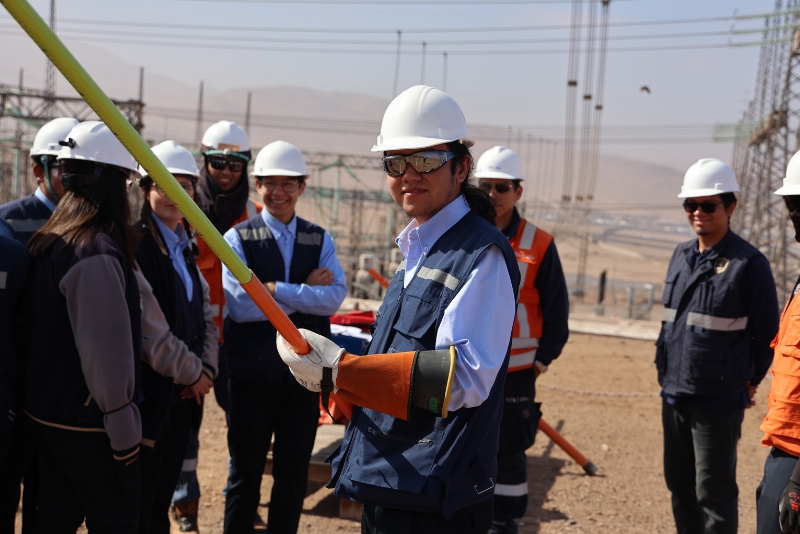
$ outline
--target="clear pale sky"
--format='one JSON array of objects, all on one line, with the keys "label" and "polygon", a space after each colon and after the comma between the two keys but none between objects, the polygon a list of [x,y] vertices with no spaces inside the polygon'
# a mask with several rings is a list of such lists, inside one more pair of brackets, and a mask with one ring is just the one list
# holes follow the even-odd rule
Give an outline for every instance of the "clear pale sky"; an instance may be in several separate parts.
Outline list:
[{"label": "clear pale sky", "polygon": [[[133,2],[90,0],[57,0],[58,19],[75,19],[230,26],[386,30],[378,34],[246,33],[258,38],[369,40],[387,41],[391,46],[367,46],[362,49],[389,51],[380,55],[174,47],[138,44],[94,43],[127,62],[195,85],[201,79],[218,90],[240,87],[291,85],[391,97],[394,79],[396,31],[435,28],[472,28],[569,24],[570,3],[511,5],[342,4],[334,5],[182,0],[137,0]],[[633,137],[647,131],[655,125],[680,124],[706,125],[736,122],[753,94],[759,48],[749,48],[608,53],[604,125],[639,125]],[[425,83],[441,87],[444,50],[450,51],[446,89],[462,106],[469,122],[505,126],[562,126],[565,118],[567,54],[456,56],[457,51],[484,49],[567,50],[568,43],[469,45],[428,45]],[[611,22],[723,17],[772,11],[775,3],[765,0],[670,0],[611,0]],[[684,169],[698,158],[712,156],[730,160],[731,144],[661,142],[604,144],[601,151]],[[399,81],[401,89],[421,82],[421,41],[462,41],[569,37],[568,29],[543,31],[459,33],[405,33]],[[735,28],[761,28],[763,20],[611,28],[610,36],[647,35],[726,31]],[[609,48],[703,44],[756,41],[760,34],[609,41]],[[162,28],[81,26],[89,37],[93,29],[167,34],[180,32]],[[346,45],[330,44],[315,45],[277,42],[252,44],[259,47],[313,48],[342,49]],[[12,44],[9,15],[0,9],[0,44]],[[194,30],[186,32],[196,36],[227,36],[243,34],[229,30]],[[48,0],[32,0],[34,7],[46,16],[49,6]],[[60,22],[59,30],[79,27]],[[648,85],[652,94],[639,92],[642,85]],[[67,45],[76,33],[63,34]]]}]

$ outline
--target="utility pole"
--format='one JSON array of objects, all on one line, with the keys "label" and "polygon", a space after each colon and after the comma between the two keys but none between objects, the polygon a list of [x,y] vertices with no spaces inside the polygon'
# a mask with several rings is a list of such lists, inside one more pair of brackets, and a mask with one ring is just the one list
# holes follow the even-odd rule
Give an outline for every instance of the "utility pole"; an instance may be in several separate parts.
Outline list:
[{"label": "utility pole", "polygon": [[198,105],[196,121],[196,144],[199,150],[201,149],[202,137],[203,133],[203,93],[204,83],[205,82],[201,81],[199,91]]},{"label": "utility pole", "polygon": [[392,99],[394,99],[397,95],[399,76],[400,61],[401,51],[401,37],[402,33],[401,30],[397,30],[397,45],[396,62],[394,82],[393,88]]},{"label": "utility pole", "polygon": [[446,92],[447,70],[447,64],[448,56],[447,52],[443,52],[443,73],[442,92]]},{"label": "utility pole", "polygon": [[[56,70],[52,62],[48,58],[46,70],[45,94],[48,98],[45,103],[44,116],[50,119],[54,118],[55,112],[55,103],[53,99],[56,94]],[[50,0],[50,16],[49,25],[51,30],[55,33],[56,29],[56,9],[55,0]]]},{"label": "utility pole", "polygon": [[251,105],[252,93],[250,90],[247,95],[246,111],[245,118],[245,130],[249,137],[250,135],[250,131],[251,109]]},{"label": "utility pole", "polygon": [[421,72],[421,85],[425,85],[425,71],[426,53],[427,42],[422,42],[422,49]]}]

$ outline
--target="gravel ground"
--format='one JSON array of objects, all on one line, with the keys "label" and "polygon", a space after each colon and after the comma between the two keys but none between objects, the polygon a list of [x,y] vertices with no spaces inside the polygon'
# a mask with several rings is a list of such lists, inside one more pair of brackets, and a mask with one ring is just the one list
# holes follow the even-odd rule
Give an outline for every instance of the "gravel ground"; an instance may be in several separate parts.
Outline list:
[{"label": "gravel ground", "polygon": [[[530,490],[528,512],[521,521],[520,532],[524,534],[573,532],[626,534],[674,532],[669,493],[666,489],[662,469],[662,440],[659,391],[652,362],[654,351],[652,342],[609,337],[573,334],[562,356],[539,381],[537,399],[543,403],[544,418],[600,468],[598,476],[590,477],[558,447],[540,433],[534,446],[528,451]],[[221,533],[224,499],[220,493],[227,475],[227,457],[224,416],[211,395],[207,402],[202,430],[198,473],[203,495],[200,506],[200,527],[203,534]],[[754,493],[759,482],[767,450],[761,447],[759,425],[766,411],[766,395],[770,381],[768,376],[759,392],[757,406],[747,411],[739,447],[740,531],[755,531]],[[359,533],[358,522],[338,518],[338,500],[326,489],[318,484],[310,487],[300,524],[300,533]],[[264,476],[260,513],[265,520],[268,513],[271,477]],[[617,394],[644,394],[649,396],[603,396],[582,394],[553,388],[566,388]]]}]

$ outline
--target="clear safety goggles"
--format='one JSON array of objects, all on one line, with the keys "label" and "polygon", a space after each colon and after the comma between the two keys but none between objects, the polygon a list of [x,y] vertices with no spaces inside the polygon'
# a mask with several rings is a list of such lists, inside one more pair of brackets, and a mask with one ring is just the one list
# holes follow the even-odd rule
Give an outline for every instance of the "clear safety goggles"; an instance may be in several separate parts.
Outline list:
[{"label": "clear safety goggles", "polygon": [[384,170],[387,174],[393,177],[400,177],[405,173],[408,163],[419,173],[429,173],[435,171],[454,158],[455,154],[448,151],[431,150],[433,151],[424,151],[408,155],[389,155],[382,158]]}]

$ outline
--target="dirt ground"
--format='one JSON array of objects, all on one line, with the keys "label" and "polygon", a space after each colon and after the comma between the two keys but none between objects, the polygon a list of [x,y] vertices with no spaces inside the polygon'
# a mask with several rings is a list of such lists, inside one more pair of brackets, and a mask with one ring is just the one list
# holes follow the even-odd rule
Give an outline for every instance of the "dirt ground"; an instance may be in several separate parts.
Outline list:
[{"label": "dirt ground", "polygon": [[[530,489],[528,512],[521,522],[522,534],[572,532],[629,534],[674,532],[669,496],[662,473],[662,436],[660,420],[660,402],[653,360],[653,342],[577,334],[573,334],[562,356],[539,381],[537,399],[543,402],[543,417],[601,469],[596,477],[586,476],[578,465],[541,433],[528,453]],[[225,483],[227,455],[224,417],[211,395],[207,403],[201,435],[201,447],[198,472],[203,496],[200,505],[200,524],[202,534],[221,533],[224,499],[220,493]],[[767,450],[761,447],[758,427],[766,412],[766,394],[770,384],[769,375],[759,390],[757,406],[747,412],[739,446],[740,532],[755,531],[754,493],[759,482]],[[300,533],[359,533],[358,522],[337,518],[338,500],[322,485],[313,485],[309,490],[300,524]],[[267,520],[272,477],[264,476],[259,514]],[[621,396],[588,395],[555,387],[617,394]],[[628,396],[624,394],[644,394],[648,396]]]},{"label": "dirt ground", "polygon": [[[653,363],[653,342],[573,334],[561,357],[540,380],[536,398],[543,403],[544,418],[600,468],[598,476],[589,478],[578,465],[541,433],[528,453],[530,490],[528,511],[519,530],[523,534],[573,532],[634,534],[645,533],[674,532],[669,493],[666,489],[662,469],[662,440],[659,391]],[[225,428],[222,413],[212,400],[206,407],[198,472],[203,494],[201,505],[201,526],[204,533],[220,533],[224,500],[220,493],[226,474]],[[761,447],[758,427],[766,412],[766,395],[770,382],[768,377],[762,385],[756,407],[747,411],[739,447],[740,531],[755,531],[754,493],[759,482],[767,450]],[[359,523],[337,518],[338,504],[330,490],[317,486],[309,488],[300,525],[300,532],[324,532],[359,533]],[[648,397],[612,397],[580,394],[549,388],[544,386],[568,388],[609,393],[641,393],[653,395]],[[264,476],[260,514],[267,519],[271,477]]]}]

